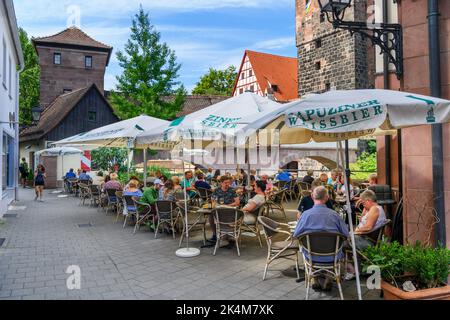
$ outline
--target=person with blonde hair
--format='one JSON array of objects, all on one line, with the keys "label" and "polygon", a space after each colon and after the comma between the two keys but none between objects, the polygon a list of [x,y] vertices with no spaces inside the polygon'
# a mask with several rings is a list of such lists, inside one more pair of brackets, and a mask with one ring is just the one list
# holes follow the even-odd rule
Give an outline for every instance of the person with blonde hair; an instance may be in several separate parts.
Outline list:
[{"label": "person with blonde hair", "polygon": [[111,189],[119,191],[123,190],[122,189],[122,185],[116,180],[118,180],[118,176],[117,173],[114,172],[109,175],[110,180],[106,182],[103,186],[102,190],[105,192],[106,190]]},{"label": "person with blonde hair", "polygon": [[375,173],[371,173],[373,174],[370,174],[368,178],[369,184],[370,186],[377,185],[378,183],[378,175]]},{"label": "person with blonde hair", "polygon": [[173,183],[173,187],[175,191],[177,190],[181,190],[182,188],[180,181],[180,178],[177,176],[172,176],[171,180]]}]

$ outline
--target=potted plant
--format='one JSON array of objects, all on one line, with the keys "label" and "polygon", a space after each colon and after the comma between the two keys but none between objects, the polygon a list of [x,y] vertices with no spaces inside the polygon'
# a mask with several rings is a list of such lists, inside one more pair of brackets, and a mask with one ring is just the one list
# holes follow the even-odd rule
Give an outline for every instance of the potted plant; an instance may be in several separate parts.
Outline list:
[{"label": "potted plant", "polygon": [[448,278],[450,271],[450,250],[444,247],[435,248],[421,245],[418,241],[415,245],[407,245],[403,246],[396,242],[390,243],[383,242],[376,246],[370,247],[363,251],[363,255],[366,259],[363,263],[363,270],[372,265],[376,265],[380,267],[382,280],[381,285],[385,300],[450,300],[450,286],[445,283]]}]

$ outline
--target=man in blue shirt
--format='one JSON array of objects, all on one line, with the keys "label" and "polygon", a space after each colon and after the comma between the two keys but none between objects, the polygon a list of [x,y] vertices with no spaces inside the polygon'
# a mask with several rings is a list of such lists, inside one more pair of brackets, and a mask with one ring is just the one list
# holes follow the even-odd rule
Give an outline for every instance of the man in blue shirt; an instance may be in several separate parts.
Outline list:
[{"label": "man in blue shirt", "polygon": [[280,174],[279,172],[276,178],[278,181],[282,181],[289,182],[291,181],[291,173],[287,170],[281,171],[280,169]]},{"label": "man in blue shirt", "polygon": [[81,174],[79,176],[79,180],[82,181],[92,181],[92,178],[88,175],[90,174],[87,174],[86,170],[83,170]]},{"label": "man in blue shirt", "polygon": [[74,173],[74,169],[72,168],[69,170],[70,171],[66,173],[65,178],[67,179],[71,179],[76,178],[76,174]]},{"label": "man in blue shirt", "polygon": [[199,173],[197,176],[197,181],[195,183],[195,188],[198,189],[206,189],[210,190],[211,188],[210,184],[209,183],[205,181],[203,173]]},{"label": "man in blue shirt", "polygon": [[[322,232],[339,233],[348,238],[349,234],[348,227],[338,214],[334,211],[326,207],[326,204],[329,198],[328,190],[322,186],[314,188],[312,195],[314,202],[314,206],[311,210],[306,210],[301,216],[294,233],[294,237],[298,237],[305,233],[318,232]],[[335,260],[333,256],[313,256],[313,261],[321,263],[331,263]],[[330,278],[326,277],[325,282],[321,286],[324,290],[327,286],[326,280]],[[342,250],[339,254],[339,259],[343,259],[343,253]]]}]

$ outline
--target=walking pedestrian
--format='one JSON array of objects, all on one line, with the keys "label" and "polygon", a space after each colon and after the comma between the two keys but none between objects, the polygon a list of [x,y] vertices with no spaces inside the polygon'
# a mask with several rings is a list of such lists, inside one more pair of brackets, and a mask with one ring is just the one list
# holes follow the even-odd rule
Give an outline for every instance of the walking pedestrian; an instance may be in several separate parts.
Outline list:
[{"label": "walking pedestrian", "polygon": [[35,191],[36,195],[34,200],[37,201],[43,202],[43,192],[45,184],[45,181],[46,175],[44,166],[41,164],[39,164],[36,169],[34,175],[34,181]]},{"label": "walking pedestrian", "polygon": [[22,158],[19,167],[20,176],[21,180],[21,185],[22,183],[23,188],[26,188],[27,181],[29,170],[29,168],[25,158]]}]

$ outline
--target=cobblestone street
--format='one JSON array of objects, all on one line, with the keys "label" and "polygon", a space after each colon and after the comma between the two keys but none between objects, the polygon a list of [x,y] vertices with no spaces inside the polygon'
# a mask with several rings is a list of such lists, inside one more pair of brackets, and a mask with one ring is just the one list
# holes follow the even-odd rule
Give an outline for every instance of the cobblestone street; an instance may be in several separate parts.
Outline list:
[{"label": "cobblestone street", "polygon": [[[296,283],[295,279],[282,275],[280,271],[290,269],[293,261],[283,261],[272,264],[267,281],[262,281],[266,248],[260,248],[256,238],[245,237],[242,241],[241,258],[235,250],[221,248],[214,257],[210,248],[201,249],[201,256],[185,259],[176,257],[175,252],[178,248],[178,241],[162,232],[156,240],[152,232],[142,229],[133,235],[133,228],[129,226],[123,229],[121,223],[114,223],[115,217],[93,207],[78,205],[78,199],[46,191],[44,203],[33,201],[33,190],[20,190],[20,202],[12,206],[0,227],[0,238],[5,239],[0,248],[0,299],[216,299],[220,300],[233,299],[241,300],[252,299],[258,300],[273,299],[305,299],[305,283]],[[67,267],[77,265],[81,270],[81,290],[68,290],[66,283],[70,274],[66,273]],[[336,299],[338,295],[335,285],[330,293],[311,292],[310,299]],[[344,284],[344,299],[356,299],[355,280]],[[367,291],[363,285],[364,298],[379,298],[379,291]],[[195,232],[192,246],[201,247],[201,232]],[[89,227],[80,227],[79,224],[93,224]]]}]

